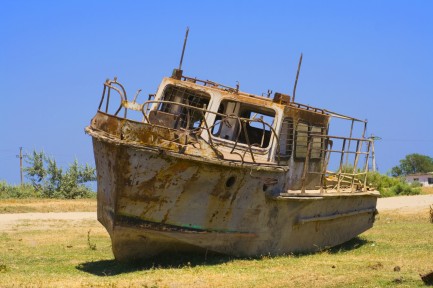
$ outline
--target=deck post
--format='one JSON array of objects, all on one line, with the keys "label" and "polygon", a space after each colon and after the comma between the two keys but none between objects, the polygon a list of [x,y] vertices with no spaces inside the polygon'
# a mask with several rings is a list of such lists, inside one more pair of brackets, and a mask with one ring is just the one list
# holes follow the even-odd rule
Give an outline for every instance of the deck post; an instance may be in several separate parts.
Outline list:
[{"label": "deck post", "polygon": [[365,164],[364,170],[365,174],[363,188],[364,193],[367,189],[367,179],[369,168],[369,164],[368,166],[370,152],[372,144],[372,140],[370,141],[368,141],[367,147],[367,151],[366,155]]},{"label": "deck post", "polygon": [[[354,119],[351,120],[351,125],[349,137],[348,150],[349,151],[350,151],[351,141],[351,140],[353,133],[354,123]],[[346,156],[346,162],[345,164],[347,167],[348,163],[349,159],[348,160],[349,156],[349,152]]]},{"label": "deck post", "polygon": [[340,185],[342,178],[341,180],[341,175],[343,166],[345,150],[346,140],[346,138],[343,139],[341,154],[340,163],[340,164],[337,177],[338,177],[337,184],[337,192],[340,192]]},{"label": "deck post", "polygon": [[[356,151],[353,170],[352,178],[351,183],[351,192],[354,192],[354,184],[357,167],[359,159],[360,151],[361,149],[362,151],[362,144],[364,144],[359,140],[357,140]],[[361,142],[361,144],[359,143]]]},{"label": "deck post", "polygon": [[333,142],[327,138],[325,140],[326,146],[325,144],[325,148],[323,151],[324,153],[322,165],[322,169],[320,185],[320,193],[323,193],[323,188],[325,185],[325,189],[326,191],[326,187],[325,183],[327,166],[329,162],[331,152],[327,150],[329,145],[329,150],[332,150]]},{"label": "deck post", "polygon": [[307,151],[305,160],[303,168],[302,180],[301,181],[302,185],[301,189],[301,193],[305,193],[305,183],[309,165],[309,160],[311,152],[311,135],[308,135],[307,140]]}]

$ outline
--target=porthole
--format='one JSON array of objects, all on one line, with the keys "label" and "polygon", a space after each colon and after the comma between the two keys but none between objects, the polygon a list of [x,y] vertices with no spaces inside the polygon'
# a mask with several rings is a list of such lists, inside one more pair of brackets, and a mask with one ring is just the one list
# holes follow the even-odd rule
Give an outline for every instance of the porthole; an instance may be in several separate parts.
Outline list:
[{"label": "porthole", "polygon": [[228,178],[226,182],[226,187],[228,188],[232,187],[235,183],[236,181],[236,177],[234,176],[232,176]]}]

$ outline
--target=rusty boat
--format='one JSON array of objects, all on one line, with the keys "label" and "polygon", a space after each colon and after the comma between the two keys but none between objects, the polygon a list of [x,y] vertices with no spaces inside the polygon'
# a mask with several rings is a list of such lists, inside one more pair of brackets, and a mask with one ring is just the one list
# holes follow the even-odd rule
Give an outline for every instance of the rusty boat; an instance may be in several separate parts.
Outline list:
[{"label": "rusty boat", "polygon": [[[212,251],[229,255],[251,257],[263,255],[279,255],[295,252],[313,252],[344,243],[372,227],[376,213],[376,203],[379,193],[368,187],[367,174],[374,159],[374,140],[365,136],[367,121],[294,102],[295,90],[292,95],[268,92],[264,97],[240,91],[239,86],[230,87],[211,81],[184,76],[181,69],[175,69],[171,77],[164,78],[155,93],[141,104],[137,102],[138,93],[130,101],[123,86],[115,78],[104,83],[102,96],[97,113],[85,131],[92,137],[97,174],[97,216],[110,235],[115,259],[123,261],[152,257],[160,253],[175,251]],[[348,124],[347,136],[334,136],[329,134],[331,118]]]}]

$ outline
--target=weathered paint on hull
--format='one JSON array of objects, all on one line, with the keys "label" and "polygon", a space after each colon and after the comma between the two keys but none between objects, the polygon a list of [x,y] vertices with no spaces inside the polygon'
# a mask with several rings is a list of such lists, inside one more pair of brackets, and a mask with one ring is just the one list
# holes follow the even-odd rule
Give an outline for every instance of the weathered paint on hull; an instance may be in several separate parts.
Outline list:
[{"label": "weathered paint on hull", "polygon": [[[325,195],[318,197],[276,197],[278,190],[282,189],[285,175],[284,171],[259,171],[250,167],[234,167],[205,162],[202,158],[193,159],[169,156],[157,150],[112,143],[94,137],[93,141],[98,180],[98,220],[105,226],[111,237],[114,255],[119,260],[128,260],[150,257],[165,251],[203,251],[207,250],[239,256],[278,255],[293,252],[307,252],[314,251],[344,243],[373,226],[377,195],[372,193],[354,193],[350,195]],[[274,186],[269,185],[269,179],[279,180]]]}]

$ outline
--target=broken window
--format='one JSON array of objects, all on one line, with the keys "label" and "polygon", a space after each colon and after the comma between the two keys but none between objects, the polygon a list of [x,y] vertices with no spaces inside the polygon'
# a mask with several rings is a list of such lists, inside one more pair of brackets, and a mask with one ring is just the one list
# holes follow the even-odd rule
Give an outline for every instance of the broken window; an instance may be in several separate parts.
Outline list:
[{"label": "broken window", "polygon": [[[161,100],[171,102],[169,103],[159,103],[157,110],[149,112],[149,119],[151,123],[177,129],[179,128],[192,129],[200,127],[204,119],[204,111],[195,108],[207,109],[211,96],[204,92],[184,87],[171,85],[167,85],[164,89]],[[179,105],[175,103],[185,104],[183,105]]]},{"label": "broken window", "polygon": [[269,146],[272,133],[271,128],[274,124],[275,112],[274,110],[262,107],[258,107],[247,103],[242,103],[234,101],[223,100],[220,105],[218,111],[219,115],[217,115],[212,131],[212,135],[215,137],[224,139],[261,148],[265,148]]},{"label": "broken window", "polygon": [[296,129],[295,150],[295,158],[306,158],[307,156],[308,141],[310,141],[310,159],[320,159],[322,154],[323,140],[320,136],[325,134],[324,128],[319,126],[310,125],[306,123],[302,122],[298,122]]}]

